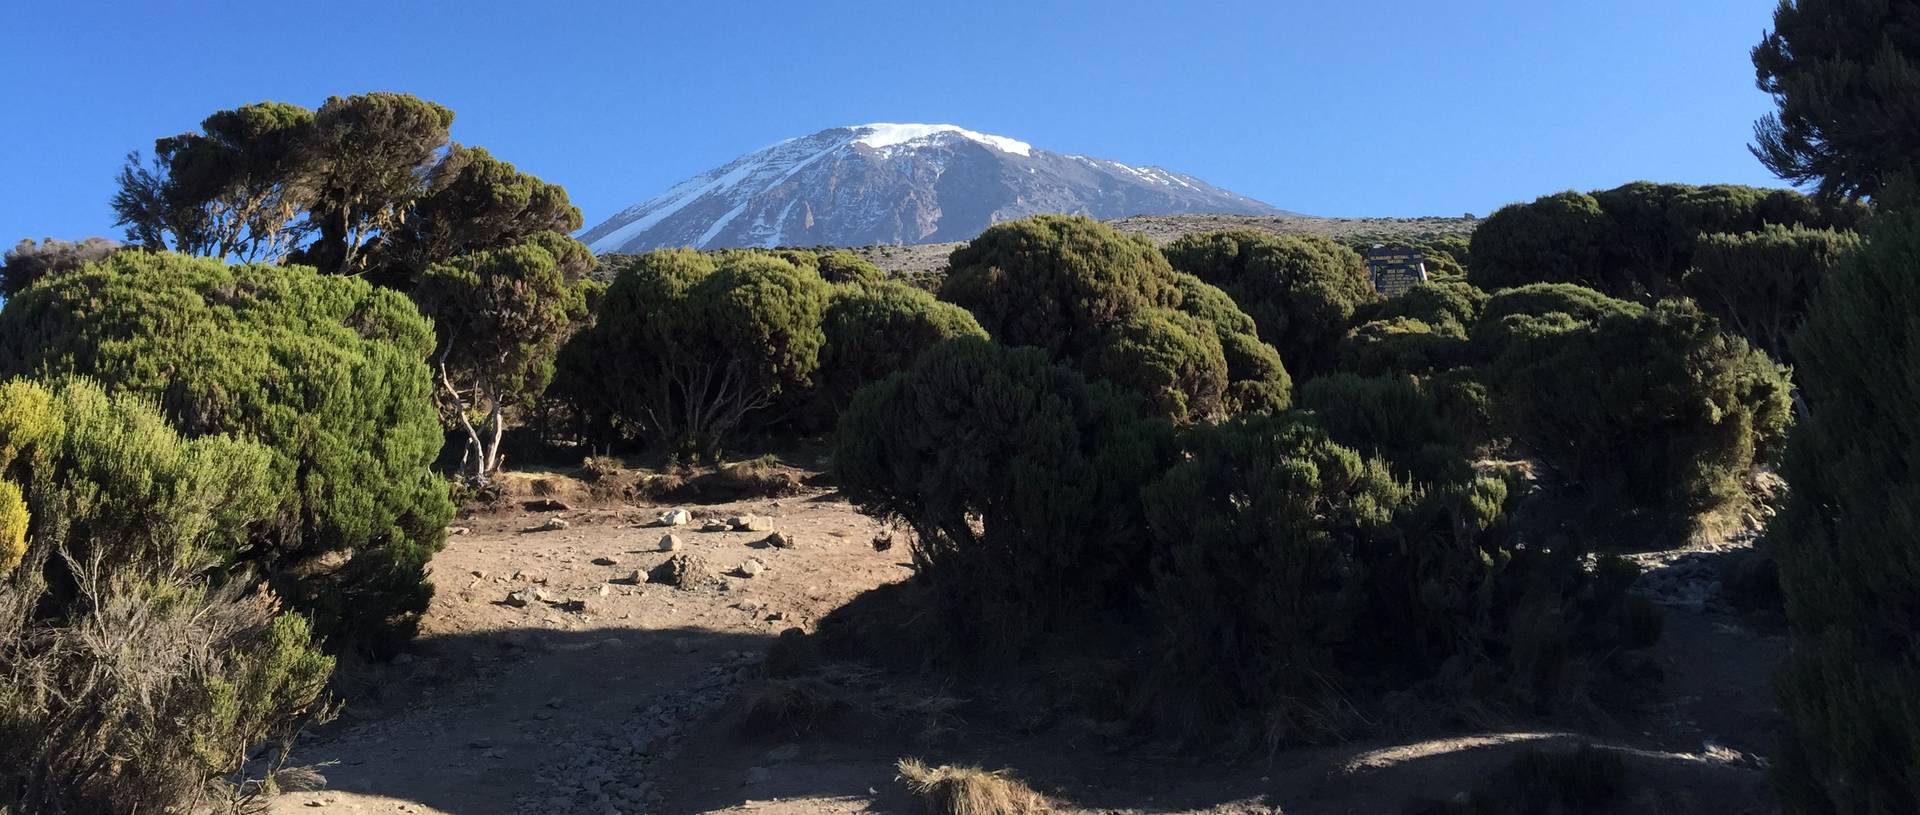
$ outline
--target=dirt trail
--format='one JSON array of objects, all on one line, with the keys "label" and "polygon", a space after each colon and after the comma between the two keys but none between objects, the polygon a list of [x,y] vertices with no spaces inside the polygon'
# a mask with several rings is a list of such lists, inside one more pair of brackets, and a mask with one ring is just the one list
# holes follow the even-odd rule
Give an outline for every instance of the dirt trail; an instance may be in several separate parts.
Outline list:
[{"label": "dirt trail", "polygon": [[[902,756],[1009,769],[1061,802],[1063,813],[1393,813],[1415,797],[1450,799],[1530,746],[1596,740],[1624,750],[1635,784],[1656,788],[1678,805],[1666,811],[1766,812],[1762,766],[1772,743],[1774,718],[1767,686],[1781,641],[1750,630],[1740,617],[1705,609],[1673,608],[1656,655],[1668,677],[1658,705],[1596,738],[1539,730],[1469,732],[1296,750],[1228,765],[1121,749],[1096,736],[1012,735],[1012,729],[963,730],[931,743],[858,734],[788,743],[746,737],[730,726],[741,684],[782,629],[805,628],[867,589],[907,576],[903,551],[874,551],[875,523],[826,493],[690,508],[697,517],[674,535],[719,571],[757,557],[767,569],[752,578],[731,573],[720,588],[691,592],[629,579],[666,560],[655,519],[666,506],[636,504],[563,512],[568,528],[528,533],[556,513],[514,512],[472,519],[433,564],[437,594],[416,647],[396,664],[351,670],[349,715],[300,747],[300,762],[331,762],[326,790],[285,794],[272,805],[275,813],[754,813],[758,815],[920,812],[893,781],[893,761]],[[793,550],[763,546],[764,532],[697,532],[704,518],[751,514],[799,541]],[[550,602],[508,605],[510,592],[538,589]]]}]

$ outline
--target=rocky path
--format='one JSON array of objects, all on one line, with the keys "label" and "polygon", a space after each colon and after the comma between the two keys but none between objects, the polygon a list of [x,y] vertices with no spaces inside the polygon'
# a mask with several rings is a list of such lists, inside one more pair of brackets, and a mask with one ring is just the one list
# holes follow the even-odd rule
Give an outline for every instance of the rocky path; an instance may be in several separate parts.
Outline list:
[{"label": "rocky path", "polygon": [[[357,668],[347,679],[348,715],[302,744],[295,762],[324,765],[325,789],[285,794],[273,802],[273,812],[456,813],[463,815],[527,813],[636,813],[661,811],[660,766],[677,758],[683,742],[734,697],[736,684],[783,627],[803,626],[867,588],[904,575],[892,556],[872,551],[873,524],[842,504],[815,496],[697,508],[689,525],[669,530],[653,526],[662,507],[637,506],[559,513],[565,524],[547,524],[553,513],[515,513],[473,520],[435,561],[436,598],[414,650],[390,665]],[[670,530],[680,541],[681,553],[707,561],[720,578],[691,591],[632,579],[667,560],[659,539]],[[767,547],[764,532],[700,532],[703,520],[747,514],[795,540],[794,548]],[[751,558],[765,567],[751,577],[738,568]]]}]

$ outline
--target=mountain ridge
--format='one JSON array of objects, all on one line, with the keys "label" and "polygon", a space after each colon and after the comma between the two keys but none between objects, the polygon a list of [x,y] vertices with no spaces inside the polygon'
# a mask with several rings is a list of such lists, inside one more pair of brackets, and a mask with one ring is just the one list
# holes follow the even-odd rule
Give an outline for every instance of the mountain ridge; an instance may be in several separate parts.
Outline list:
[{"label": "mountain ridge", "polygon": [[1019,140],[948,125],[876,123],[829,129],[770,145],[679,183],[662,194],[624,209],[580,235],[596,253],[635,252],[677,246],[704,248],[793,245],[906,245],[968,239],[994,223],[1040,213],[1086,214],[1096,218],[1203,213],[1286,216],[1293,214],[1190,176],[1154,166],[1137,167],[1111,160],[1044,150]]}]

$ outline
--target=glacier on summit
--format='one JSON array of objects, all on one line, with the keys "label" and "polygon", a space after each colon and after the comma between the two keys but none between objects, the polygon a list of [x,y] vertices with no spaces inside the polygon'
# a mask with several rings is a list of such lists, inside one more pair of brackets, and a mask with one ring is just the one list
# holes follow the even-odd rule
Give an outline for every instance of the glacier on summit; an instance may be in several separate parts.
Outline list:
[{"label": "glacier on summit", "polygon": [[628,208],[580,235],[595,253],[625,253],[680,246],[704,248],[928,243],[969,239],[993,223],[1043,213],[1085,214],[1098,218],[1189,213],[1282,214],[1272,206],[1173,171],[1043,150],[1018,140],[943,124],[879,123],[831,129],[766,147],[682,182],[655,197]]}]

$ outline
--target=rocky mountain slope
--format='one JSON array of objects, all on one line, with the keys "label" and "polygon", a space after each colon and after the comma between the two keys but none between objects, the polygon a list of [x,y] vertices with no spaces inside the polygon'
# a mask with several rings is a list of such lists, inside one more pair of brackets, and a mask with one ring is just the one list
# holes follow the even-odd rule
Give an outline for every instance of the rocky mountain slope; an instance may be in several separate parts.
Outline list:
[{"label": "rocky mountain slope", "polygon": [[593,227],[581,236],[596,253],[637,252],[680,245],[700,248],[934,243],[970,239],[993,223],[1043,213],[1085,214],[1098,218],[1199,213],[1283,216],[1288,214],[1267,204],[1172,171],[1044,150],[1013,139],[974,132],[950,125],[874,124],[831,129],[776,144],[694,177]]}]

